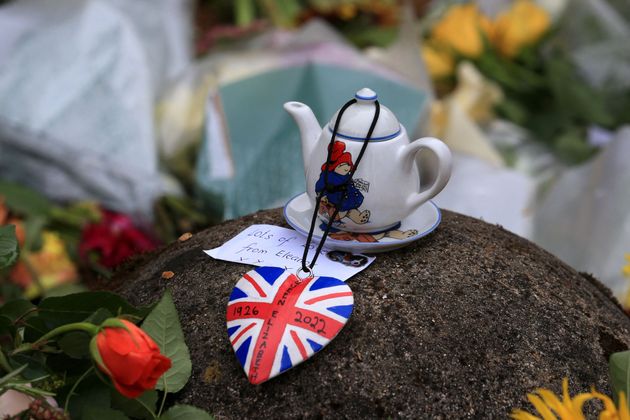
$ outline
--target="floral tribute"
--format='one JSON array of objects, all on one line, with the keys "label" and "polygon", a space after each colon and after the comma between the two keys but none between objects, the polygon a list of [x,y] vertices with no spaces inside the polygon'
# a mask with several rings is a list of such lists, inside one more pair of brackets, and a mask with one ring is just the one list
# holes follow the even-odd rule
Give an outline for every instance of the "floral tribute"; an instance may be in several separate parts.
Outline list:
[{"label": "floral tribute", "polygon": [[[562,23],[570,19],[571,7],[570,3],[562,17],[556,20],[537,2],[530,0],[516,0],[505,4],[507,8],[493,16],[486,15],[475,2],[455,3],[436,7],[439,16],[430,15],[425,20],[427,28],[422,39],[421,53],[440,99],[432,122],[434,134],[444,137],[445,120],[459,118],[456,112],[446,113],[440,106],[445,100],[454,99],[461,103],[478,128],[487,129],[489,124],[488,113],[525,130],[529,138],[539,142],[561,162],[570,165],[585,162],[597,152],[598,145],[589,141],[589,132],[594,129],[613,130],[629,122],[620,98],[629,96],[626,87],[612,89],[591,84],[578,69],[562,32]],[[514,150],[501,150],[505,163],[512,163]],[[463,89],[471,84],[470,69],[461,69],[467,66],[473,68],[476,75],[473,85],[477,89]],[[483,103],[471,103],[476,95],[486,99]],[[489,87],[493,91],[489,94],[481,90]],[[590,33],[593,28],[584,28],[585,33]]]},{"label": "floral tribute", "polygon": [[538,415],[531,414],[530,412],[519,409],[514,410],[510,417],[515,420],[585,420],[583,409],[584,404],[592,399],[599,400],[603,403],[603,409],[599,414],[599,419],[604,420],[630,420],[630,412],[625,394],[622,390],[619,394],[618,405],[608,396],[597,391],[593,388],[590,392],[584,393],[580,393],[572,397],[570,396],[568,386],[568,379],[564,377],[563,384],[563,392],[561,398],[549,389],[541,388],[526,396],[529,401],[536,410]]},{"label": "floral tribute", "polygon": [[[166,394],[181,390],[190,378],[192,366],[177,312],[169,291],[152,307],[135,307],[118,295],[108,292],[83,292],[44,298],[37,305],[23,298],[10,300],[0,306],[0,418],[22,419],[121,418],[187,418],[205,420],[211,418],[208,414],[192,406],[176,405],[166,409]],[[20,257],[19,242],[15,225],[0,226],[0,272],[10,271]]]},{"label": "floral tribute", "polygon": [[98,222],[88,224],[83,228],[79,250],[82,259],[92,260],[107,268],[114,268],[135,254],[151,251],[157,246],[157,241],[146,233],[135,226],[129,216],[106,210],[102,210],[102,216]]},{"label": "floral tribute", "polygon": [[[15,234],[20,251],[19,256],[11,268],[0,274],[1,291],[0,301],[21,297],[34,300],[51,292],[58,294],[81,290],[80,280],[99,278],[108,279],[118,266],[135,255],[154,250],[161,243],[152,232],[154,229],[139,227],[130,216],[105,209],[93,202],[79,202],[63,206],[57,205],[35,191],[17,184],[0,181],[0,226],[15,226]],[[177,232],[173,232],[164,239],[174,240]]]},{"label": "floral tribute", "polygon": [[134,324],[123,319],[120,326],[105,327],[91,339],[96,343],[91,345],[91,349],[97,348],[93,355],[100,370],[109,376],[118,392],[128,398],[136,398],[146,391],[155,388],[158,380],[172,365],[171,359],[163,355],[157,345],[152,338]]},{"label": "floral tribute", "polygon": [[630,391],[630,350],[611,354],[609,361],[610,384],[616,400],[592,388],[590,392],[580,393],[572,397],[569,393],[569,383],[568,378],[564,378],[562,386],[562,397],[557,396],[552,390],[540,388],[527,395],[528,400],[535,410],[533,415],[530,411],[519,409],[512,410],[511,418],[515,420],[582,420],[586,418],[583,412],[584,406],[588,401],[598,400],[603,407],[600,411],[598,416],[599,420],[630,420],[630,408],[628,398]]}]

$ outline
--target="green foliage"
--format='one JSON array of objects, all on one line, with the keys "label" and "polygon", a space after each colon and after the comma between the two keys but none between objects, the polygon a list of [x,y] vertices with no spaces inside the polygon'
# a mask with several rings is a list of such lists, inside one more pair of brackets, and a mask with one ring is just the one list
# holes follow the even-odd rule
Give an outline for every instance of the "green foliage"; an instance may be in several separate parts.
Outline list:
[{"label": "green foliage", "polygon": [[76,249],[78,245],[82,228],[86,223],[95,221],[99,219],[100,213],[95,205],[81,202],[67,207],[61,207],[54,204],[41,194],[36,191],[22,185],[8,182],[0,181],[0,195],[8,208],[24,222],[25,236],[24,251],[38,251],[42,244],[42,232],[44,228],[54,230],[63,240],[71,256],[76,259]]},{"label": "green foliage", "polygon": [[83,414],[80,420],[101,420],[105,419],[110,420],[128,420],[128,417],[126,416],[120,411],[109,408],[105,408],[89,406],[84,409]]},{"label": "green foliage", "polygon": [[564,161],[579,164],[589,159],[595,153],[597,149],[589,144],[585,140],[586,136],[585,131],[573,126],[566,131],[557,136],[554,141],[554,148],[558,156]]},{"label": "green foliage", "polygon": [[[72,397],[68,398],[68,394],[73,386],[80,377],[78,376],[70,378],[67,385],[59,394],[58,402],[61,404],[68,401],[68,409],[72,418],[82,419],[87,415],[93,416],[96,412],[103,410],[110,410],[111,404],[110,391],[106,385],[97,376],[92,374],[81,382],[77,386],[72,393]],[[102,419],[109,417],[88,417]]]},{"label": "green foliage", "polygon": [[398,33],[398,27],[376,27],[372,26],[362,27],[352,26],[347,29],[344,32],[348,39],[354,44],[360,47],[374,46],[381,47],[385,47],[394,42]]},{"label": "green foliage", "polygon": [[618,112],[620,99],[630,96],[628,92],[623,95],[610,91],[594,89],[578,73],[568,53],[559,46],[553,44],[553,37],[548,37],[547,44],[524,50],[516,58],[510,59],[502,57],[492,50],[487,50],[475,61],[475,65],[485,76],[499,84],[505,94],[504,100],[498,105],[496,110],[499,116],[526,128],[532,133],[532,137],[546,144],[553,153],[562,161],[569,164],[577,164],[591,158],[598,150],[587,143],[587,128],[592,125],[597,125],[611,129],[620,125],[629,117],[625,114]]},{"label": "green foliage", "polygon": [[17,331],[14,324],[13,320],[6,316],[0,314],[0,343],[5,343],[7,342],[12,343]]},{"label": "green foliage", "polygon": [[630,351],[625,351],[612,354],[609,359],[609,371],[613,392],[613,396],[617,402],[619,392],[623,391],[627,397],[630,393]]},{"label": "green foliage", "polygon": [[33,314],[36,310],[36,306],[29,301],[25,299],[18,299],[16,300],[9,301],[0,307],[0,315],[6,316],[8,318],[13,322],[17,320],[25,317],[29,314]]},{"label": "green foliage", "polygon": [[89,291],[87,287],[79,283],[68,283],[55,286],[50,289],[46,290],[43,295],[44,298],[53,297],[57,297]]},{"label": "green foliage", "polygon": [[141,319],[149,312],[150,308],[136,308],[131,305],[124,299],[118,295],[110,292],[102,292],[85,292],[67,295],[59,297],[52,297],[44,299],[40,304],[36,318],[44,321],[44,325],[50,330],[58,326],[65,324],[83,321],[93,316],[97,310],[106,310],[115,315],[128,315],[137,317]]},{"label": "green foliage", "polygon": [[[172,360],[172,367],[163,377],[156,388],[163,391],[160,407],[164,406],[167,393],[180,391],[190,378],[192,365],[172,296],[167,292],[155,307],[136,308],[117,294],[106,292],[83,292],[66,296],[46,298],[37,305],[22,299],[10,301],[0,307],[0,394],[6,389],[13,389],[36,396],[54,395],[57,401],[67,409],[72,418],[85,419],[151,419],[157,417],[156,410],[160,396],[156,390],[149,390],[136,399],[124,398],[111,384],[112,380],[95,365],[95,356],[90,351],[90,344],[95,342],[100,328],[126,327],[120,320],[126,318],[138,321],[146,317],[143,324],[145,330],[161,348],[161,352]],[[210,418],[202,411],[189,406],[182,406],[168,411],[170,418]]]},{"label": "green foliage", "polygon": [[294,26],[298,15],[301,11],[301,7],[298,0],[261,0],[260,3],[264,14],[272,21],[275,26],[285,28]]},{"label": "green foliage", "polygon": [[24,224],[25,234],[25,239],[24,248],[33,251],[39,251],[42,246],[42,231],[46,223],[46,219],[42,217],[37,216],[26,219]]},{"label": "green foliage", "polygon": [[89,343],[91,339],[85,332],[79,331],[75,332],[72,332],[65,334],[57,341],[59,346],[64,353],[73,358],[85,358],[89,356]]},{"label": "green foliage", "polygon": [[8,225],[6,226],[0,226],[0,270],[3,270],[11,266],[16,262],[19,255],[19,251],[17,239],[15,233],[15,225]]},{"label": "green foliage", "polygon": [[211,420],[214,418],[204,411],[192,406],[188,405],[175,405],[162,415],[159,419],[168,420]]},{"label": "green foliage", "polygon": [[10,365],[15,368],[25,365],[27,366],[20,375],[23,379],[31,380],[47,376],[51,373],[46,364],[46,358],[44,354],[35,352],[33,353],[22,353],[11,356],[9,360]]},{"label": "green foliage", "polygon": [[14,211],[24,216],[31,216],[46,219],[49,217],[53,207],[47,199],[40,194],[30,189],[14,183],[0,181],[0,195],[4,198],[6,205]]},{"label": "green foliage", "polygon": [[254,0],[234,0],[234,12],[236,24],[239,26],[247,26],[251,24],[255,18],[255,7]]},{"label": "green foliage", "polygon": [[[158,398],[158,393],[153,390],[144,393],[136,399],[130,399],[125,397],[114,391],[111,394],[111,402],[112,408],[122,411],[128,416],[135,419],[144,419],[148,420],[153,419],[153,414],[156,409]],[[148,409],[153,410],[149,413]]]},{"label": "green foliage", "polygon": [[25,363],[16,369],[11,371],[2,377],[0,377],[0,395],[1,395],[8,390],[13,390],[37,397],[51,396],[55,394],[32,387],[31,384],[37,383],[47,377],[45,376],[39,377],[37,378],[25,379],[21,377],[28,367]]},{"label": "green foliage", "polygon": [[173,365],[158,382],[157,389],[172,392],[176,392],[182,389],[190,377],[192,369],[192,365],[188,349],[186,345],[176,308],[173,302],[171,294],[168,290],[159,302],[145,320],[142,325],[142,329],[153,338],[160,348],[162,353],[171,359]]},{"label": "green foliage", "polygon": [[4,376],[0,378],[0,389],[5,386],[9,384],[11,380],[15,378],[23,372],[28,366],[26,363],[18,368],[8,373]]}]

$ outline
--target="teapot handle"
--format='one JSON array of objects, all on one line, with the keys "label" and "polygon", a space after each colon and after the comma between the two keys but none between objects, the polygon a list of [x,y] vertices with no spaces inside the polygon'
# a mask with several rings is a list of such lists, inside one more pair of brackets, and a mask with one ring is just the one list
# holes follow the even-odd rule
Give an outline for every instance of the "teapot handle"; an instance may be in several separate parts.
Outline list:
[{"label": "teapot handle", "polygon": [[428,149],[438,158],[438,172],[435,180],[430,187],[418,193],[414,193],[408,197],[406,204],[407,210],[411,212],[430,199],[437,195],[446,185],[450,178],[452,166],[452,156],[449,148],[440,139],[429,137],[425,137],[412,142],[402,150],[402,157],[403,169],[408,173],[411,169],[411,165],[415,164],[415,158],[418,152],[423,149]]}]

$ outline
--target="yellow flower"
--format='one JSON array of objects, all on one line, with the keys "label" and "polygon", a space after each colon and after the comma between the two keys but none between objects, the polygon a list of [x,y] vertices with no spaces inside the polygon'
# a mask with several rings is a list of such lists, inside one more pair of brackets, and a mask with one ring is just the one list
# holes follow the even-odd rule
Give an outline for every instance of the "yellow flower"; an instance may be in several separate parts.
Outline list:
[{"label": "yellow flower", "polygon": [[[622,275],[623,275],[630,278],[630,254],[625,254],[625,258],[627,262],[627,264],[626,265],[622,267],[621,271]],[[628,287],[625,293],[625,297],[624,297],[622,306],[623,306],[626,311],[630,310],[630,287]]]},{"label": "yellow flower", "polygon": [[551,20],[547,12],[542,8],[529,0],[516,0],[510,9],[498,15],[490,30],[488,30],[488,36],[492,44],[504,55],[508,57],[515,57],[523,47],[530,45],[536,42],[549,28]]},{"label": "yellow flower", "polygon": [[[31,268],[27,273],[28,278],[23,280],[26,287],[24,293],[27,298],[34,298],[44,291],[59,285],[69,283],[74,283],[78,278],[77,270],[70,258],[67,252],[64,242],[58,234],[53,232],[45,231],[42,234],[42,247],[38,252],[29,254],[25,256],[27,265]],[[33,276],[37,277],[35,282]]]},{"label": "yellow flower", "polygon": [[343,20],[350,20],[356,17],[358,10],[357,5],[352,3],[343,3],[337,7],[336,14]]},{"label": "yellow flower", "polygon": [[431,30],[430,38],[435,42],[445,47],[451,48],[463,56],[474,58],[478,57],[483,51],[484,46],[482,33],[491,29],[491,23],[487,17],[480,13],[476,4],[470,2],[469,4],[457,5],[450,7],[444,16]]},{"label": "yellow flower", "polygon": [[514,410],[510,417],[515,420],[532,420],[541,418],[544,420],[557,420],[556,414],[562,420],[584,420],[582,409],[583,404],[594,396],[589,393],[583,393],[576,395],[573,399],[569,396],[568,389],[568,378],[564,378],[563,383],[563,393],[562,400],[551,391],[543,388],[537,389],[534,393],[526,395],[528,399],[542,417],[537,417],[523,410]]},{"label": "yellow flower", "polygon": [[625,254],[625,258],[627,262],[627,266],[626,264],[622,269],[622,274],[625,276],[630,277],[630,254]]},{"label": "yellow flower", "polygon": [[619,395],[619,407],[615,406],[611,398],[598,392],[593,388],[590,393],[581,393],[571,398],[568,391],[568,378],[563,378],[563,394],[561,399],[548,389],[538,389],[533,393],[527,395],[529,401],[535,408],[541,417],[538,417],[526,411],[518,409],[512,412],[511,418],[515,420],[584,420],[583,407],[584,403],[592,399],[598,399],[602,401],[604,405],[604,409],[599,413],[599,420],[630,420],[630,414],[628,410],[627,401],[623,391]]},{"label": "yellow flower", "polygon": [[604,410],[599,414],[599,420],[630,420],[630,414],[625,394],[622,392],[619,393],[619,407],[616,407],[614,403],[611,398],[592,389],[592,393],[593,397],[599,399],[603,402],[604,406]]},{"label": "yellow flower", "polygon": [[445,50],[436,48],[430,44],[424,43],[421,48],[422,56],[432,79],[438,79],[447,77],[453,74],[455,66],[454,58]]}]

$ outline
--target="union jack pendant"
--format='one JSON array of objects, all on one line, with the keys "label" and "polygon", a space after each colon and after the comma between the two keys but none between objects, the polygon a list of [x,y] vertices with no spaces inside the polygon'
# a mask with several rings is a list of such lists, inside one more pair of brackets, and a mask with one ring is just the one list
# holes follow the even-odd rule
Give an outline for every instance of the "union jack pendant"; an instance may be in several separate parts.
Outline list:
[{"label": "union jack pendant", "polygon": [[234,288],[230,296],[226,314],[228,335],[238,360],[252,384],[260,384],[278,375],[311,357],[329,343],[340,331],[349,319],[353,309],[353,295],[349,286],[341,280],[330,277],[313,277],[301,279],[289,271],[274,267],[260,267],[243,275]]}]

